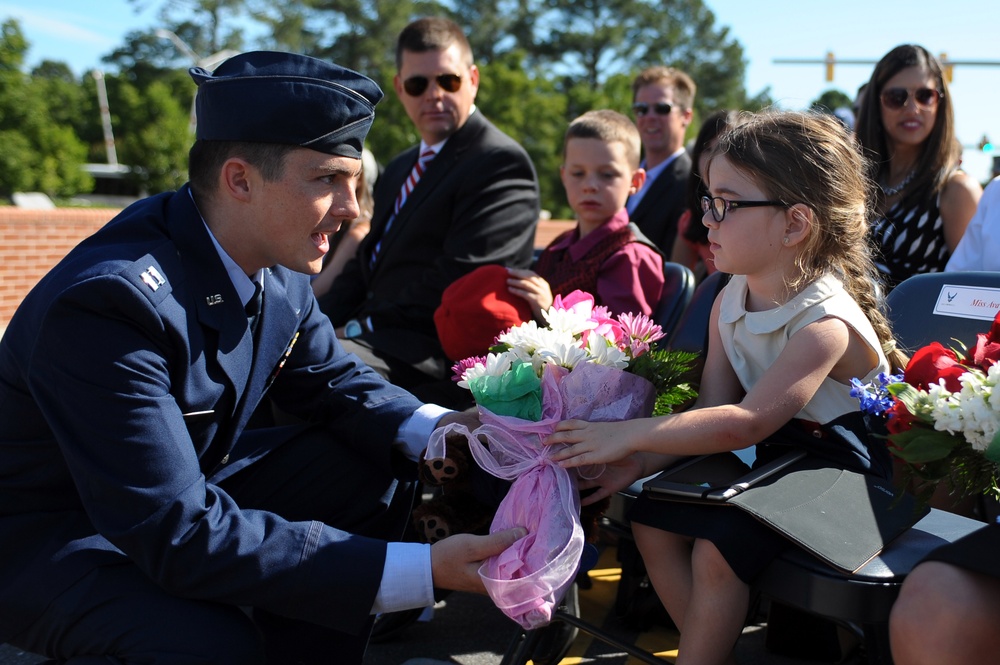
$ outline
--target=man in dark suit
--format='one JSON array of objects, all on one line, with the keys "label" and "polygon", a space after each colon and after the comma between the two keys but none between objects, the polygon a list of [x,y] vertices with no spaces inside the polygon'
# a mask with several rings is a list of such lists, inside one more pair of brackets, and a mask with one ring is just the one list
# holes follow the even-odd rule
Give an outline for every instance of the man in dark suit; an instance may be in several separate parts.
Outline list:
[{"label": "man in dark suit", "polygon": [[[502,550],[518,533],[448,538],[444,547],[395,542],[409,518],[416,459],[434,425],[462,417],[416,400],[343,351],[326,316],[319,313],[307,274],[316,274],[339,223],[359,215],[355,193],[363,142],[382,94],[375,82],[330,63],[292,54],[261,52],[237,55],[211,73],[196,67],[198,138],[191,150],[189,186],[133,204],[61,261],[22,302],[0,345],[0,640],[71,663],[361,663],[374,613],[426,606],[436,587],[484,591],[476,571],[480,560]],[[248,420],[264,397],[297,420],[288,426],[247,428]]]},{"label": "man in dark suit", "polygon": [[539,208],[537,176],[524,148],[493,126],[474,105],[480,77],[468,42],[460,27],[447,19],[433,17],[416,20],[403,30],[397,40],[395,90],[421,137],[421,143],[393,159],[377,181],[372,228],[355,257],[319,302],[336,327],[343,327],[346,347],[396,384],[412,390],[417,396],[441,398],[439,393],[428,393],[429,386],[448,386],[451,362],[444,356],[432,319],[444,289],[457,278],[486,263],[526,269],[531,261]]},{"label": "man in dark suit", "polygon": [[644,69],[633,81],[633,109],[643,146],[644,157],[642,165],[647,175],[643,188],[629,198],[626,205],[630,218],[661,251],[664,255],[669,257],[677,235],[677,224],[686,207],[686,191],[692,165],[691,160],[684,147],[685,132],[692,119],[695,84],[688,75],[677,69],[659,66]]}]

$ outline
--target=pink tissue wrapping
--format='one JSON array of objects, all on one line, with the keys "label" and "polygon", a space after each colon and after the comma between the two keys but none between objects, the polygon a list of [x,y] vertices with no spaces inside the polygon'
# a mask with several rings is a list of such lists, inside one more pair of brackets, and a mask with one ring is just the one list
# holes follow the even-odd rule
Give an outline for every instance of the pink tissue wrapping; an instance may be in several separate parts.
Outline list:
[{"label": "pink tissue wrapping", "polygon": [[[472,431],[456,423],[435,431],[428,445],[428,457],[445,456],[445,435],[451,431],[465,435],[476,463],[492,475],[513,481],[492,522],[491,533],[520,526],[529,532],[502,553],[487,560],[479,570],[487,591],[499,609],[527,630],[547,624],[563,595],[575,577],[584,543],[576,476],[549,460],[557,448],[543,446],[542,442],[561,420],[582,419],[601,423],[651,415],[656,391],[647,380],[619,369],[588,363],[569,371],[556,367],[547,367],[542,378],[543,414],[539,422],[497,415],[480,406],[481,426]],[[595,477],[604,471],[600,468],[593,475],[582,469],[580,476]]]}]

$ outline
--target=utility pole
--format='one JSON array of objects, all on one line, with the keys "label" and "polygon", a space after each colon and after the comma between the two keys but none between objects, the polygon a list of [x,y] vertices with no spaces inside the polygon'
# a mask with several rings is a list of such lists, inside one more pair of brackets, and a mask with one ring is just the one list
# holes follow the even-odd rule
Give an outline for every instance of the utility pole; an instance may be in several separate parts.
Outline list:
[{"label": "utility pole", "polygon": [[103,72],[95,69],[91,73],[96,83],[104,139],[108,164],[113,167],[117,167],[118,163],[114,138],[113,134],[106,87]]},{"label": "utility pole", "polygon": [[[171,41],[180,52],[195,66],[211,71],[225,60],[240,52],[230,49],[225,49],[203,58],[193,51],[180,37],[170,30],[162,29],[155,29],[154,34],[158,37]],[[195,99],[193,98],[191,107],[189,127],[192,134],[196,132],[196,112]]]}]

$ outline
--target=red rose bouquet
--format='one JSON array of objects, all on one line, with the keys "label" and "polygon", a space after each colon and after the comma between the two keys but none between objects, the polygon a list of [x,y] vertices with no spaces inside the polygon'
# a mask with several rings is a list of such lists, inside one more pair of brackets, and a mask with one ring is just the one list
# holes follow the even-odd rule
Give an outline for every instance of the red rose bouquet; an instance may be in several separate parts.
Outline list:
[{"label": "red rose bouquet", "polygon": [[1000,388],[1000,312],[987,333],[978,335],[975,348],[958,351],[935,342],[920,349],[912,356],[902,376],[881,375],[872,384],[863,384],[855,378],[852,394],[860,400],[862,411],[885,416],[891,452],[905,463],[904,470],[918,481],[918,496],[926,500],[939,482],[947,481],[953,491],[964,496],[982,492],[1000,498]]}]

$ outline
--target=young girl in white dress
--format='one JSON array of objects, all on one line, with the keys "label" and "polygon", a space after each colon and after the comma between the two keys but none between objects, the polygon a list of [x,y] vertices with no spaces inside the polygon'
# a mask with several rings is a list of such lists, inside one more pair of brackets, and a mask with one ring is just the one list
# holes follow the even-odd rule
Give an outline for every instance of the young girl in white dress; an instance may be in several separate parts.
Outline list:
[{"label": "young girl in white dress", "polygon": [[[797,444],[837,466],[885,478],[891,477],[891,464],[885,442],[869,437],[867,423],[850,391],[850,379],[872,380],[878,373],[906,364],[894,347],[888,323],[879,308],[877,278],[866,237],[872,185],[852,137],[833,116],[785,112],[756,114],[723,135],[709,164],[703,220],[718,271],[734,275],[716,300],[710,320],[708,349],[697,402],[690,410],[666,416],[613,423],[562,422],[546,443],[568,445],[553,457],[565,467],[608,464],[599,479],[581,482],[581,489],[596,488],[583,502],[597,501],[668,465],[681,456],[742,449],[757,444],[757,464],[764,463]],[[680,632],[678,664],[708,665],[734,663],[732,651],[747,617],[750,585],[758,573],[790,542],[742,511],[724,507],[660,502],[640,496],[631,514],[635,538],[654,588]]]}]

